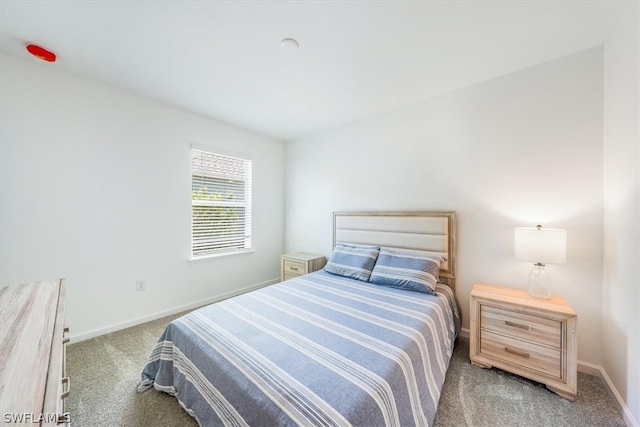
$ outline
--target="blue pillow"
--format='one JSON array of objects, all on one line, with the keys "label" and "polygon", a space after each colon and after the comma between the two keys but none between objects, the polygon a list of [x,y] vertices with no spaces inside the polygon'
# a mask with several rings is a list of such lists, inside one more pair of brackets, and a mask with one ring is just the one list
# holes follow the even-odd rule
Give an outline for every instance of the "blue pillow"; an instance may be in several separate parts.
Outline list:
[{"label": "blue pillow", "polygon": [[370,277],[370,281],[375,284],[430,294],[434,293],[439,277],[440,266],[444,262],[444,258],[432,253],[419,251],[397,250],[382,248],[377,261]]},{"label": "blue pillow", "polygon": [[337,243],[331,256],[328,262],[324,268],[324,271],[333,274],[356,279],[364,281],[368,281],[379,254],[380,247],[358,246],[353,246],[341,243]]}]

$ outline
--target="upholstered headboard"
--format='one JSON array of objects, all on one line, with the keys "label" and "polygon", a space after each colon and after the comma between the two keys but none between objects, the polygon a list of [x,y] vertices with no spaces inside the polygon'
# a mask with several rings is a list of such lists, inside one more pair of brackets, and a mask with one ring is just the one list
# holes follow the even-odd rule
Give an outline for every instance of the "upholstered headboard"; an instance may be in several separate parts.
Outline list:
[{"label": "upholstered headboard", "polygon": [[335,247],[336,242],[371,245],[428,251],[444,256],[447,260],[441,269],[440,282],[445,283],[455,290],[456,240],[456,222],[455,211],[409,211],[407,212],[335,212],[333,219],[333,243]]}]

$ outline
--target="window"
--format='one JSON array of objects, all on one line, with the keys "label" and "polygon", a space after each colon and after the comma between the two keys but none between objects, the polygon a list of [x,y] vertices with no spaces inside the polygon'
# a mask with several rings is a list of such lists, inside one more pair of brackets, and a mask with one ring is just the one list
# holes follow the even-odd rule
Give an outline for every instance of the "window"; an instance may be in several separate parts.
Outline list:
[{"label": "window", "polygon": [[251,250],[251,238],[252,162],[249,160],[217,154],[192,148],[192,259],[201,258],[213,255],[247,250]]}]

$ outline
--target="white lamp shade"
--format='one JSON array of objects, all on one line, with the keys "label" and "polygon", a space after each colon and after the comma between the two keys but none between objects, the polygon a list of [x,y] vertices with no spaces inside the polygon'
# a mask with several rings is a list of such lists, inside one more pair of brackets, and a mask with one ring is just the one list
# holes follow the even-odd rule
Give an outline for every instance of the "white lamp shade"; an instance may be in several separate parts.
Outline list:
[{"label": "white lamp shade", "polygon": [[515,228],[514,241],[514,255],[517,259],[544,264],[562,264],[566,262],[566,230],[562,229],[528,228]]}]

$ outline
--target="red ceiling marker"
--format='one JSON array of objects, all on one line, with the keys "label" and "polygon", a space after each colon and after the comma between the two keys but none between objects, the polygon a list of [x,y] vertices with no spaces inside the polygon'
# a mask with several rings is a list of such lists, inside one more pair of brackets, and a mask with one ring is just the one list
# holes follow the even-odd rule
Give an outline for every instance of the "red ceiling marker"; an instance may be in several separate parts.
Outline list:
[{"label": "red ceiling marker", "polygon": [[30,53],[38,58],[48,62],[55,62],[56,58],[55,53],[49,51],[39,46],[33,44],[29,44],[26,48]]}]

